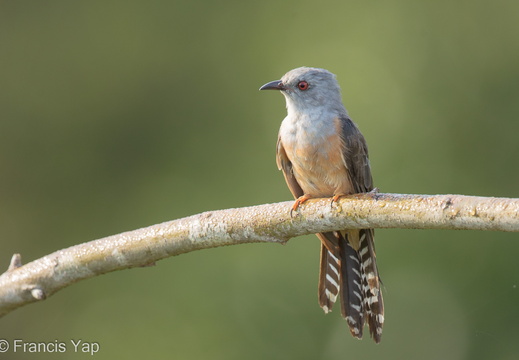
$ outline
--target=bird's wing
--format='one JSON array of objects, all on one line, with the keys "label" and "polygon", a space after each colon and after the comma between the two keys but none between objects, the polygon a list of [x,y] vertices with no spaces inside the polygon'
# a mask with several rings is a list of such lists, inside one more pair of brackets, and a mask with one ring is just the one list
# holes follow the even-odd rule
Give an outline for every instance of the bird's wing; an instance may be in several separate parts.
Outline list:
[{"label": "bird's wing", "polygon": [[367,146],[365,139],[356,126],[347,116],[339,117],[342,132],[341,136],[344,143],[343,152],[343,160],[349,172],[350,177],[355,193],[363,193],[373,190],[373,182],[371,172]]},{"label": "bird's wing", "polygon": [[284,176],[287,184],[291,192],[296,199],[304,195],[304,193],[301,187],[298,183],[293,173],[292,163],[289,159],[284,148],[280,137],[278,137],[276,152],[276,162],[279,170],[282,170]]}]

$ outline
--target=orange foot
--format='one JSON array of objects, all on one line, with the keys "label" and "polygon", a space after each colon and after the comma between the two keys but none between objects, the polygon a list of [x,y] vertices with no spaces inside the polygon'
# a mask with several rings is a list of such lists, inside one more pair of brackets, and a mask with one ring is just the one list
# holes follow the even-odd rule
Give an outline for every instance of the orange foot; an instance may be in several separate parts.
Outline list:
[{"label": "orange foot", "polygon": [[338,202],[339,199],[344,196],[346,196],[349,194],[345,194],[341,193],[341,194],[334,195],[332,198],[330,205],[333,206],[334,203]]},{"label": "orange foot", "polygon": [[293,216],[293,212],[297,210],[301,204],[310,199],[311,199],[311,196],[306,194],[302,196],[298,197],[294,203],[290,212],[291,217]]}]

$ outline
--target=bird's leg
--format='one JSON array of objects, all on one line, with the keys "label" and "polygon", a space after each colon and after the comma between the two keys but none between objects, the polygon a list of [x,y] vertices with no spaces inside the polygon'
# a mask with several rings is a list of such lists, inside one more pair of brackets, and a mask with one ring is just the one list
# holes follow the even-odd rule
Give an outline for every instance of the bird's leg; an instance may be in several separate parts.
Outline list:
[{"label": "bird's leg", "polygon": [[311,196],[307,194],[305,194],[296,199],[291,209],[290,214],[292,218],[293,214],[292,216],[293,212],[297,210],[301,204],[310,199],[311,199]]}]

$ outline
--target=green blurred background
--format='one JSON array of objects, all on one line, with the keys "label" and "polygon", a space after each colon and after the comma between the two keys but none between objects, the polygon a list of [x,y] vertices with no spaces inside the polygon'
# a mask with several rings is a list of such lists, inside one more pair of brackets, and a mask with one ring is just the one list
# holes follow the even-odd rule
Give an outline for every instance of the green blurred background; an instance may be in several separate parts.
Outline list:
[{"label": "green blurred background", "polygon": [[[282,201],[291,198],[274,158],[278,127],[286,112],[281,94],[258,92],[258,87],[301,65],[323,67],[337,74],[348,110],[368,140],[375,182],[382,192],[518,197],[519,109],[519,3],[515,1],[265,1],[4,1],[0,2],[0,263],[6,269],[12,254],[19,251],[25,263],[74,244],[205,211]],[[92,357],[72,352],[70,339],[97,342],[102,346],[95,359],[346,359],[516,359],[519,354],[519,240],[517,234],[463,231],[377,230],[378,263],[385,286],[386,324],[382,343],[377,346],[368,338],[354,341],[337,310],[325,317],[316,300],[319,242],[314,236],[292,239],[287,246],[255,244],[200,251],[161,261],[154,267],[122,271],[84,281],[63,290],[43,302],[24,307],[0,319],[0,339],[69,343],[69,351],[63,354],[0,353],[2,359],[71,359]]]}]

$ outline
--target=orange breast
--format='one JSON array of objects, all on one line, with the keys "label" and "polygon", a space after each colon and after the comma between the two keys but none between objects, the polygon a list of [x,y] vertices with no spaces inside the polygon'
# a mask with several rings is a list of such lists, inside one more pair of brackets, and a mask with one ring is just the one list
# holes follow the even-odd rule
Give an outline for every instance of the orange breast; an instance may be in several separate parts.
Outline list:
[{"label": "orange breast", "polygon": [[353,192],[349,175],[345,162],[343,160],[343,148],[344,144],[338,135],[332,135],[322,139],[319,143],[309,145],[311,142],[304,142],[300,144],[292,144],[285,146],[285,150],[290,161],[292,162],[294,175],[305,194],[315,197],[330,197],[337,194],[348,194]]}]

